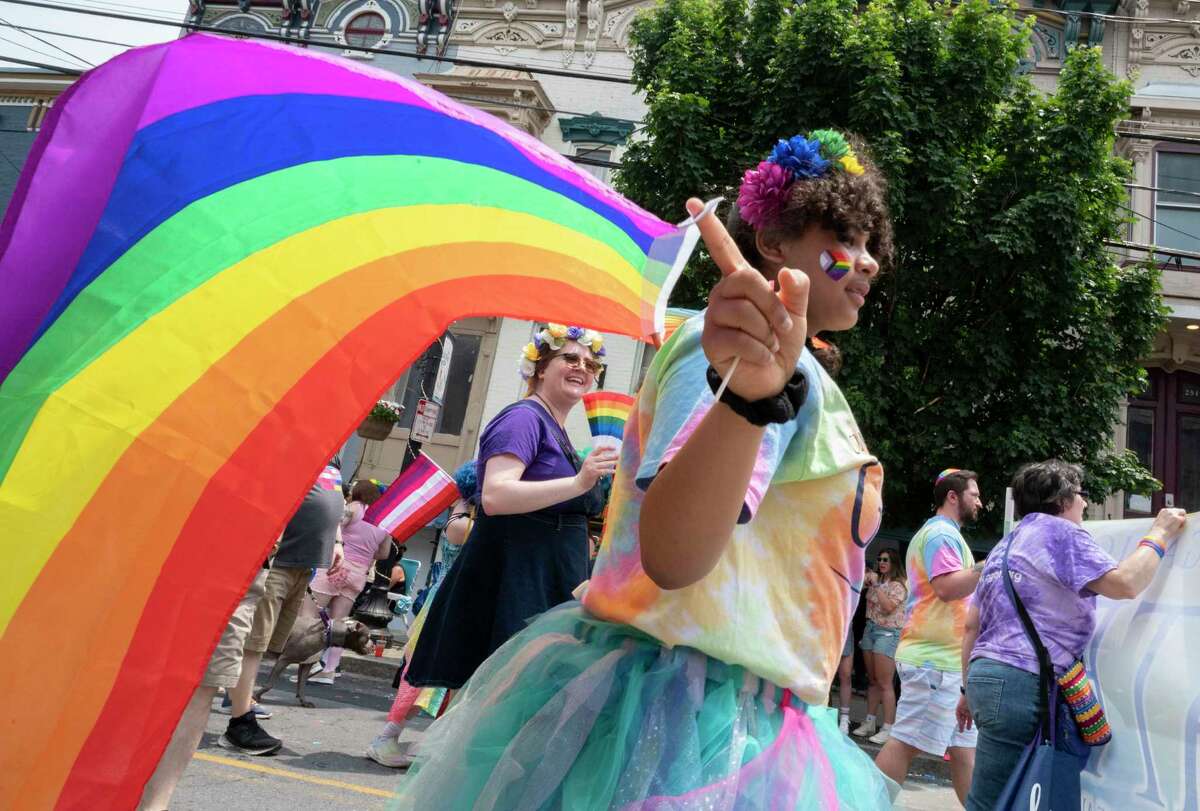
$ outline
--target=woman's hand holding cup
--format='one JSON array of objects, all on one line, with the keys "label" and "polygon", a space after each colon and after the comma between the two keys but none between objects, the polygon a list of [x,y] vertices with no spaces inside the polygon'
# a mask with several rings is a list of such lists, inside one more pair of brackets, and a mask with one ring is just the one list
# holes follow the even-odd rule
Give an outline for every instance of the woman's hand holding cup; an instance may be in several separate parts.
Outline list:
[{"label": "woman's hand holding cup", "polygon": [[580,469],[574,478],[580,491],[585,493],[593,488],[600,477],[613,474],[616,468],[619,456],[616,450],[596,448],[584,460]]}]

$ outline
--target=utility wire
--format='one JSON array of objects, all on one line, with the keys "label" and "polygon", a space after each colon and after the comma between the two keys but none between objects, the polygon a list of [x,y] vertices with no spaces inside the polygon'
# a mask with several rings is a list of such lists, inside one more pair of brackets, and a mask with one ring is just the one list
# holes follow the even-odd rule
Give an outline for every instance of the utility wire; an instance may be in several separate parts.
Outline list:
[{"label": "utility wire", "polygon": [[568,78],[623,84],[632,84],[632,78],[600,73],[586,73],[541,67],[520,63],[503,63],[457,57],[440,56],[395,50],[381,50],[369,47],[345,45],[329,42],[263,33],[231,32],[225,29],[185,21],[174,22],[128,14],[76,7],[36,0],[5,0],[11,4],[128,21],[167,26],[195,31],[229,35],[233,33],[243,38],[330,49],[340,51],[351,51],[374,54],[386,54],[473,67],[495,68]]},{"label": "utility wire", "polygon": [[1111,247],[1115,247],[1143,252],[1149,254],[1160,254],[1190,259],[1200,260],[1200,252],[1195,252],[1141,243],[1136,243],[1119,240],[1102,240],[1103,244]]},{"label": "utility wire", "polygon": [[1136,184],[1128,183],[1123,184],[1126,188],[1130,188],[1153,191],[1158,193],[1183,195],[1200,198],[1200,192],[1189,191],[1180,189],[1162,188],[1163,187]]},{"label": "utility wire", "polygon": [[61,59],[58,55],[49,53],[23,43],[19,43],[6,37],[0,36],[0,42],[4,42],[37,55],[51,59]]},{"label": "utility wire", "polygon": [[[518,109],[527,109],[555,114],[569,115],[583,117],[591,117],[595,111],[589,113],[533,104],[528,104],[500,99],[481,97],[463,96],[455,94],[452,98],[462,101],[469,101],[489,104]],[[34,32],[84,41],[126,48],[140,47],[134,44],[96,38],[52,30],[21,26],[17,26],[0,18],[0,25],[5,25],[26,32]],[[644,128],[644,121],[611,116],[602,116],[608,120],[635,125],[635,130]],[[388,53],[386,50],[378,53]]]},{"label": "utility wire", "polygon": [[89,61],[69,51],[54,43],[37,36],[21,26],[16,25],[1,17],[0,22],[25,34],[31,38],[49,46],[55,49],[77,61],[82,63],[90,67],[96,66]]},{"label": "utility wire", "polygon": [[[19,29],[27,33],[32,32],[40,33],[87,42],[130,48],[139,47],[132,44],[97,38],[57,31],[25,26],[20,26]],[[0,19],[0,24],[15,28],[19,28],[11,23]]]},{"label": "utility wire", "polygon": [[1143,214],[1128,206],[1118,203],[1119,207],[1137,216],[1145,219],[1157,226],[1169,230],[1195,241],[1200,242],[1200,236],[1188,232],[1165,223],[1161,222],[1151,215]]},{"label": "utility wire", "polygon": [[78,76],[82,75],[83,71],[78,69],[18,58],[0,55],[0,62],[5,62],[38,68],[67,76]]}]

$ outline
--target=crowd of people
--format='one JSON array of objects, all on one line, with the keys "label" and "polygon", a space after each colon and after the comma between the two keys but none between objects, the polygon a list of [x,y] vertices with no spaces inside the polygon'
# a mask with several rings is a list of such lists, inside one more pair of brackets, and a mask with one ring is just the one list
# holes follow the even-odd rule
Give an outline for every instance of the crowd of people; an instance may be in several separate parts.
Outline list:
[{"label": "crowd of people", "polygon": [[[603,339],[589,329],[548,324],[522,354],[527,395],[495,416],[481,434],[477,459],[455,475],[460,491],[441,540],[445,577],[428,593],[410,637],[394,705],[367,755],[383,765],[408,768],[398,808],[536,808],[685,807],[888,808],[919,753],[948,758],[955,791],[969,809],[994,809],[1045,709],[1047,661],[1056,680],[1075,674],[1094,624],[1094,597],[1131,598],[1144,589],[1186,520],[1181,510],[1164,510],[1143,542],[1122,562],[1109,558],[1083,528],[1082,470],[1054,459],[1025,466],[1012,481],[1019,522],[984,562],[977,562],[962,532],[982,508],[978,475],[968,470],[946,469],[932,481],[934,513],[901,552],[883,548],[868,571],[865,550],[881,523],[882,475],[835,380],[842,357],[828,335],[852,328],[893,247],[883,177],[856,141],[829,129],[778,142],[767,159],[747,171],[726,223],[687,203],[720,274],[705,311],[681,325],[650,365],[618,452],[578,453],[564,425],[602,369]],[[390,539],[362,518],[379,489],[358,481],[344,505],[336,457],[312,489],[235,613],[142,801],[148,811],[164,808],[195,747],[217,689],[226,688],[231,717],[221,743],[254,755],[277,751],[282,744],[258,724],[270,714],[251,699],[263,652],[279,650],[298,611],[344,617]],[[851,729],[852,618],[863,600],[867,622],[859,642],[869,683],[865,716]],[[603,544],[590,566],[588,522],[602,510],[604,477],[612,477]],[[422,710],[437,719],[423,736],[405,736],[406,722]],[[1082,756],[1097,733],[1088,720],[1069,741]],[[339,653],[329,649],[317,678],[333,679]],[[1052,694],[1068,719],[1077,709],[1065,688]],[[882,745],[874,762],[846,733]],[[825,707],[836,675],[838,711]]]}]

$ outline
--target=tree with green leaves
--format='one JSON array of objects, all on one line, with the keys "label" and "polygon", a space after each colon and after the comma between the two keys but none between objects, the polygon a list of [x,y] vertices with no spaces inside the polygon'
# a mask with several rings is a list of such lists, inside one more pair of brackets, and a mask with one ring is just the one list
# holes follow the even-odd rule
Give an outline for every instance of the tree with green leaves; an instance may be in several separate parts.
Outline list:
[{"label": "tree with green leaves", "polygon": [[[1123,235],[1128,163],[1113,155],[1114,126],[1127,112],[1131,88],[1104,68],[1099,49],[1075,47],[1065,61],[1056,92],[1043,95],[1017,68],[1028,48],[1031,19],[1020,22],[1014,6],[980,0],[952,3],[917,0],[753,0],[667,0],[634,23],[634,77],[648,104],[645,139],[630,145],[617,179],[620,190],[665,218],[678,219],[689,195],[735,197],[741,171],[765,157],[775,139],[829,126],[861,135],[887,178],[896,234],[895,260],[880,278],[856,330],[835,337],[847,360],[840,380],[871,446],[886,466],[885,520],[889,526],[915,526],[928,515],[934,475],[946,467],[978,470],[989,509],[984,527],[997,530],[1004,487],[1019,464],[1055,456],[1084,465],[1093,498],[1121,489],[1145,492],[1157,484],[1130,453],[1116,453],[1111,442],[1121,398],[1145,386],[1140,362],[1165,322],[1157,268],[1144,264],[1118,267],[1104,243]],[[677,289],[673,304],[700,307],[716,273],[705,256],[698,257]]]}]

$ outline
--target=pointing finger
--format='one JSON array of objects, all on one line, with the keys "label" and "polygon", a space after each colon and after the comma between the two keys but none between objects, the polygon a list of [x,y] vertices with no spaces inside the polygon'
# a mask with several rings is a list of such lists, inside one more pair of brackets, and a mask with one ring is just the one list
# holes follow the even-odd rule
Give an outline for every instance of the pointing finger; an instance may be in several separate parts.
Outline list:
[{"label": "pointing finger", "polygon": [[[697,223],[701,236],[710,254],[721,271],[723,276],[727,276],[735,271],[748,266],[735,242],[719,219],[713,214],[699,219]],[[685,205],[690,215],[697,216],[704,208],[704,203],[697,198],[690,198]]]}]

